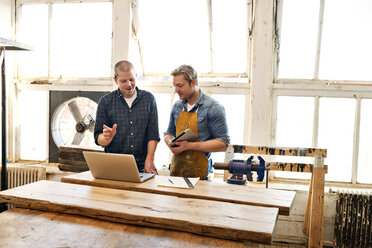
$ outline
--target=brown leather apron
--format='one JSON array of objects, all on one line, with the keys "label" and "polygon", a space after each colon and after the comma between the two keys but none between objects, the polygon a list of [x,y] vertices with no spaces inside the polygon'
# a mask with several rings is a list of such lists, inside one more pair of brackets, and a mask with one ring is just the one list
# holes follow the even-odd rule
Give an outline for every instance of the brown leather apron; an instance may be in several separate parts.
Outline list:
[{"label": "brown leather apron", "polygon": [[[204,153],[205,152],[190,150],[188,150],[173,156],[170,171],[170,176],[195,177],[199,177],[203,180],[206,179],[208,167],[208,160]],[[176,121],[176,137],[188,128],[193,132],[198,135],[197,124],[197,110],[195,113],[189,112],[181,111]],[[195,140],[199,142],[199,139]]]}]

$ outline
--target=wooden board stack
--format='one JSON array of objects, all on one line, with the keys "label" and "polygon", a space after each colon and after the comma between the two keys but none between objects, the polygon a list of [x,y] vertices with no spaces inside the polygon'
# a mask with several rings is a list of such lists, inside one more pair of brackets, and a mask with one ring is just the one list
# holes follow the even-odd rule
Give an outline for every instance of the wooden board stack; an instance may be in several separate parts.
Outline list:
[{"label": "wooden board stack", "polygon": [[14,204],[20,207],[69,214],[74,214],[115,222],[175,230],[213,237],[236,240],[253,240],[270,245],[278,214],[278,208],[272,208],[198,199],[182,198],[172,196],[113,189],[48,181],[40,181],[30,184],[0,192],[0,201]]}]

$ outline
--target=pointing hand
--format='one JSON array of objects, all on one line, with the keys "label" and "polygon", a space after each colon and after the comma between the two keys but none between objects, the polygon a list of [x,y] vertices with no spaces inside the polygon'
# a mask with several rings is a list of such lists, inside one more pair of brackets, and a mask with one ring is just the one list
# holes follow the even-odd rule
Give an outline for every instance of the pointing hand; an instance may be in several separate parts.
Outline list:
[{"label": "pointing hand", "polygon": [[112,128],[109,127],[105,125],[103,125],[103,132],[104,138],[106,141],[108,146],[108,144],[110,144],[113,138],[116,134],[117,124],[114,124]]}]

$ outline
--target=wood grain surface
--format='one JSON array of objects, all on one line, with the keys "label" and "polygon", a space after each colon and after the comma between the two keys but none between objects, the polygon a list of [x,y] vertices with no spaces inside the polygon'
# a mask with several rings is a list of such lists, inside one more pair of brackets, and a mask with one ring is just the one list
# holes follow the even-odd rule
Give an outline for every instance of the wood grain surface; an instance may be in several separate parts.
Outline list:
[{"label": "wood grain surface", "polygon": [[159,176],[155,176],[155,178],[142,183],[136,183],[99,179],[93,178],[90,171],[80,173],[64,177],[60,180],[63,182],[111,188],[151,193],[170,195],[187,198],[203,199],[251,205],[257,206],[274,207],[279,208],[279,214],[284,215],[289,215],[296,193],[297,192],[291,191],[270,189],[220,183],[201,180],[196,184],[194,189],[182,189],[162,187],[157,187],[158,183],[157,183]]},{"label": "wood grain surface", "polygon": [[120,247],[212,247],[240,248],[247,247],[248,244],[243,242],[202,236],[184,232],[116,223],[80,216],[26,209],[15,208],[0,214],[0,224],[1,228],[0,237],[0,241],[1,247],[8,247],[17,248],[21,247],[34,248],[67,247],[85,248]]},{"label": "wood grain surface", "polygon": [[103,148],[99,147],[96,148],[92,147],[81,146],[73,145],[62,145],[64,146],[59,146],[59,163],[58,168],[63,171],[81,172],[89,170],[89,168],[84,157],[83,152],[84,151],[103,152]]},{"label": "wood grain surface", "polygon": [[0,192],[0,201],[11,203],[24,208],[80,215],[109,221],[189,232],[201,235],[236,240],[252,240],[268,244],[272,242],[272,237],[278,214],[278,208],[272,208],[198,199],[182,198],[171,196],[105,188],[49,181],[41,181]]}]

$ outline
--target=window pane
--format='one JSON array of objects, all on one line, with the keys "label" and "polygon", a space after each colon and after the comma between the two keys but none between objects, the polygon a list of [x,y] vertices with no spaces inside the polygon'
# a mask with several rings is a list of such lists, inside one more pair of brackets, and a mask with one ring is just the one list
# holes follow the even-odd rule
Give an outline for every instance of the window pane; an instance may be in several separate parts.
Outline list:
[{"label": "window pane", "polygon": [[129,61],[133,64],[136,72],[138,76],[142,76],[143,75],[142,64],[137,41],[134,39],[130,39],[129,48],[129,53],[128,58],[129,56]]},{"label": "window pane", "polygon": [[318,143],[320,148],[326,148],[328,152],[325,162],[328,166],[328,174],[325,175],[326,180],[335,181],[351,182],[352,161],[353,143],[354,123],[355,101],[354,99],[339,98],[320,98],[319,127],[319,132]]},{"label": "window pane", "polygon": [[314,102],[314,97],[302,97],[282,96],[278,96],[277,119],[276,142],[276,146],[291,147],[312,147],[313,116]]},{"label": "window pane", "polygon": [[170,151],[166,144],[164,142],[164,132],[167,130],[171,111],[171,94],[167,93],[154,93],[156,100],[158,112],[159,128],[159,132],[161,140],[160,141],[157,147],[156,151],[155,162],[155,166],[159,169],[160,169],[162,165],[168,165],[169,161]]},{"label": "window pane", "polygon": [[304,78],[309,79],[313,78],[314,72],[317,37],[318,27],[319,5],[320,1],[308,0],[283,0],[283,9],[281,31],[280,51],[279,76],[281,78]]},{"label": "window pane", "polygon": [[22,5],[22,13],[21,17],[20,24],[19,40],[24,43],[33,46],[35,50],[26,52],[20,53],[20,58],[19,62],[22,76],[31,76],[48,77],[48,6],[44,4],[42,5]]},{"label": "window pane", "polygon": [[[313,123],[314,99],[313,97],[304,97],[278,96],[277,117],[276,146],[281,147],[299,147],[308,148],[313,147],[312,143]],[[313,159],[309,158],[281,156],[275,157],[275,161],[288,162],[309,163],[313,163]],[[300,178],[310,178],[310,173],[284,172],[275,171],[275,177]]]},{"label": "window pane", "polygon": [[106,77],[110,76],[111,70],[111,47],[112,25],[112,7],[111,3],[75,3],[71,4],[53,4],[51,34],[51,75],[59,77],[61,75],[65,77]]},{"label": "window pane", "polygon": [[371,151],[372,143],[372,132],[371,128],[372,124],[372,117],[371,113],[372,105],[372,99],[363,99],[361,106],[361,114],[359,144],[359,149],[358,170],[357,181],[360,183],[372,183],[372,177],[371,179],[372,171],[372,155]]},{"label": "window pane", "polygon": [[0,14],[1,18],[0,27],[0,37],[10,39],[12,39],[13,33],[13,27],[11,21],[12,17],[12,13],[13,3],[10,1],[0,1]]},{"label": "window pane", "polygon": [[372,80],[372,74],[370,58],[372,57],[372,31],[369,32],[372,21],[372,1],[368,0],[327,0],[325,3],[325,8],[321,55],[319,74],[319,78],[334,80]]},{"label": "window pane", "polygon": [[168,74],[174,69],[182,64],[191,64],[198,72],[210,72],[209,34],[206,1],[194,0],[160,0],[156,1],[150,0],[141,0],[138,6],[138,12],[140,23],[139,35],[143,54],[145,72],[162,72]]},{"label": "window pane", "polygon": [[[230,144],[244,144],[244,139],[243,135],[244,133],[245,107],[245,95],[228,95],[214,94],[210,96],[219,102],[225,109],[228,128],[230,139]],[[214,162],[224,162],[225,153],[221,152],[216,153],[212,153],[211,156]]]},{"label": "window pane", "polygon": [[247,0],[241,0],[232,1],[228,0],[218,0],[216,1],[212,1],[213,29],[213,35],[212,39],[214,56],[214,72],[229,73],[241,73],[246,72],[247,54]]},{"label": "window pane", "polygon": [[38,91],[21,91],[19,95],[19,104],[20,138],[20,159],[29,160],[43,160],[47,159],[48,124],[47,116],[48,110],[48,106],[47,102],[48,96],[48,92]]}]

